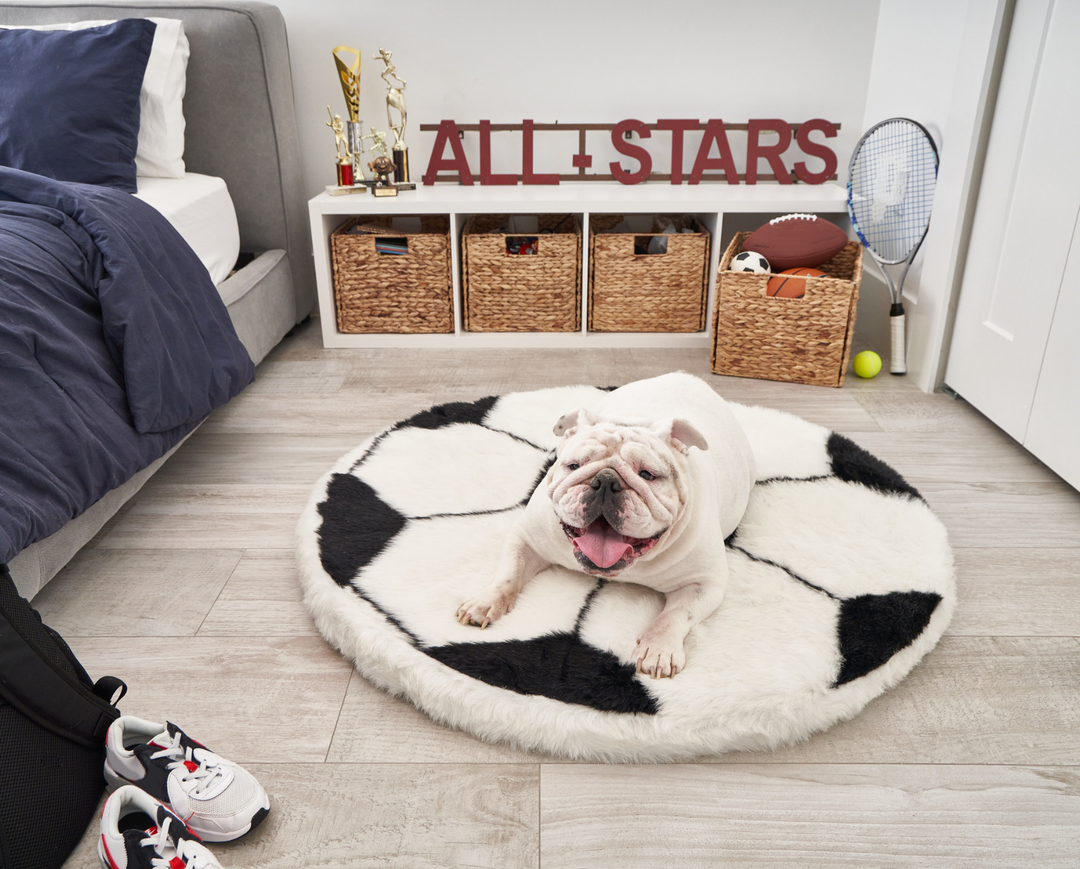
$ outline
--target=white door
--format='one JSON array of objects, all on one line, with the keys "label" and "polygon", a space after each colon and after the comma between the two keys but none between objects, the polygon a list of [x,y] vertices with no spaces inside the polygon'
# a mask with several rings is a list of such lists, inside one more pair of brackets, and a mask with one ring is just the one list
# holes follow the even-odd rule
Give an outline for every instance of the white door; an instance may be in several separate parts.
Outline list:
[{"label": "white door", "polygon": [[1080,350],[1080,321],[1076,312],[1080,248],[1073,248],[1080,205],[1080,7],[1077,0],[1017,0],[989,142],[945,378],[947,384],[1074,485],[1080,487],[1080,463],[1076,450],[1055,452],[1059,465],[1039,454],[1059,437],[1079,444],[1080,380],[1052,370],[1054,363],[1068,365],[1068,350]]},{"label": "white door", "polygon": [[1073,486],[1080,490],[1080,244],[1080,221],[1074,229],[1071,251],[1061,288],[1024,442],[1026,447]]}]

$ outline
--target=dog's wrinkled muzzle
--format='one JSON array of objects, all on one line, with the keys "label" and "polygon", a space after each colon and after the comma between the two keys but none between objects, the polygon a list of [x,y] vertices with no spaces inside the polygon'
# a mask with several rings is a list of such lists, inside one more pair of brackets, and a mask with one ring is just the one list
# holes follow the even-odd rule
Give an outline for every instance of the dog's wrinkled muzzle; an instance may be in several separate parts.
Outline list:
[{"label": "dog's wrinkled muzzle", "polygon": [[648,538],[626,536],[617,529],[623,524],[622,518],[625,511],[625,501],[632,493],[614,469],[604,468],[590,480],[582,497],[583,508],[579,526],[562,523],[564,531],[573,544],[576,556],[586,571],[595,570],[617,572],[630,565],[638,557],[650,550],[662,533]]},{"label": "dog's wrinkled muzzle", "polygon": [[592,490],[596,493],[596,497],[601,497],[605,498],[622,492],[624,487],[621,477],[613,470],[607,468],[600,471],[594,476],[589,485]]},{"label": "dog's wrinkled muzzle", "polygon": [[623,502],[627,495],[626,488],[618,473],[610,469],[603,469],[595,475],[589,483],[589,489],[582,498],[583,504],[582,527],[589,527],[599,518],[604,517],[612,527],[618,524],[618,517],[622,509]]}]

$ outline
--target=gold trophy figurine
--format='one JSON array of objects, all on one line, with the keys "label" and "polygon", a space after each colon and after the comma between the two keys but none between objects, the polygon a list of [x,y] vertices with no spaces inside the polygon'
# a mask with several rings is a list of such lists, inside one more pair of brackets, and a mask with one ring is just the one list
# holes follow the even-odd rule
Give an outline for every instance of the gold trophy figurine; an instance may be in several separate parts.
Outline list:
[{"label": "gold trophy figurine", "polygon": [[353,186],[353,155],[349,148],[344,125],[340,116],[333,114],[328,104],[327,109],[331,119],[326,123],[333,131],[335,135],[337,182],[338,186]]},{"label": "gold trophy figurine", "polygon": [[370,139],[372,143],[369,150],[375,159],[367,165],[375,174],[377,183],[371,187],[372,194],[376,196],[395,196],[398,192],[398,187],[390,182],[389,175],[395,172],[394,162],[390,159],[385,141],[386,133],[378,131],[371,126],[371,133],[361,138]]},{"label": "gold trophy figurine", "polygon": [[362,139],[370,139],[372,143],[368,151],[376,157],[380,156],[389,158],[389,154],[386,144],[386,133],[378,131],[372,125],[371,133],[362,137]]},{"label": "gold trophy figurine", "polygon": [[[362,147],[362,122],[359,117],[359,102],[361,55],[359,51],[345,46],[338,46],[332,51],[348,111],[349,117],[345,127],[348,147],[351,154],[355,181],[364,180],[365,176],[361,159]],[[343,55],[353,54],[354,58],[350,63],[343,59]]]},{"label": "gold trophy figurine", "polygon": [[[381,48],[375,60],[382,60],[385,66],[381,76],[386,83],[388,90],[386,100],[389,127],[394,131],[396,139],[393,148],[393,160],[395,167],[395,178],[397,182],[409,182],[408,149],[405,140],[405,129],[407,121],[407,113],[403,91],[406,87],[406,81],[400,77],[392,60],[392,52]],[[399,123],[395,125],[392,110],[397,110]],[[396,81],[397,85],[391,81],[391,77]]]}]

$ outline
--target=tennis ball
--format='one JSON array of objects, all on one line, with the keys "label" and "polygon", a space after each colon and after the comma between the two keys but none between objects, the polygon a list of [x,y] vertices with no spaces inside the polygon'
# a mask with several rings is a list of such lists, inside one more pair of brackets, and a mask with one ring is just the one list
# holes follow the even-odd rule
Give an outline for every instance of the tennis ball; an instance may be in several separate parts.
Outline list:
[{"label": "tennis ball", "polygon": [[853,365],[854,371],[859,377],[866,378],[872,378],[879,373],[882,367],[882,361],[878,354],[872,351],[862,351],[856,355]]}]

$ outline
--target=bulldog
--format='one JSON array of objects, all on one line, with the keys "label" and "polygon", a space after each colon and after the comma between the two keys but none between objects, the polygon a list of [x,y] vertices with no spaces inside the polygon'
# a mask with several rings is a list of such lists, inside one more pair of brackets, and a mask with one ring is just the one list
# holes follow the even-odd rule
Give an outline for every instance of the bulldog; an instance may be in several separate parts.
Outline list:
[{"label": "bulldog", "polygon": [[553,427],[560,439],[553,463],[508,534],[492,583],[457,608],[459,622],[484,628],[511,610],[525,583],[548,566],[557,565],[609,580],[636,583],[659,591],[666,597],[662,611],[638,639],[632,657],[639,671],[655,678],[672,677],[685,668],[684,640],[692,628],[715,611],[724,596],[728,575],[724,540],[735,530],[744,514],[756,472],[749,441],[726,403],[703,380],[682,372],[628,384],[603,396],[596,404],[564,415]]}]

